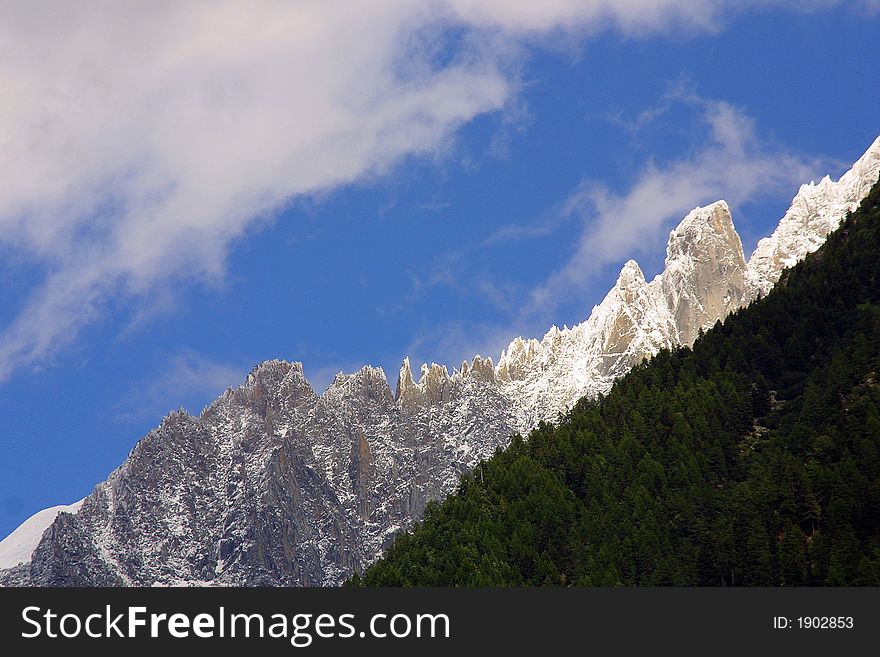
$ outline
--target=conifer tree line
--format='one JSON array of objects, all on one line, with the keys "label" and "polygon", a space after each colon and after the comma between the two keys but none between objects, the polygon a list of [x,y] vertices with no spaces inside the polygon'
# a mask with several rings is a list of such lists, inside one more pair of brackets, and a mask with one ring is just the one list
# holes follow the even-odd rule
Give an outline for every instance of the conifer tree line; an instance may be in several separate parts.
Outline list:
[{"label": "conifer tree line", "polygon": [[771,293],[713,326],[690,348],[667,349],[631,370],[603,399],[581,401],[555,426],[543,423],[525,438],[519,436],[461,480],[457,493],[427,508],[423,523],[396,538],[384,557],[348,584],[372,586],[671,585],[730,586],[753,585],[880,585],[880,183],[818,251],[785,273]]}]

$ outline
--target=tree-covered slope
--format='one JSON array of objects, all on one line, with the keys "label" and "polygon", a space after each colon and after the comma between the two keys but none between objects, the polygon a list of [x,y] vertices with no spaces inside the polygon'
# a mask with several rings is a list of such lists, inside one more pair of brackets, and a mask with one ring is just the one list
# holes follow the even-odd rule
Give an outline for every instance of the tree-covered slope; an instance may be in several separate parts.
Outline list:
[{"label": "tree-covered slope", "polygon": [[632,370],[600,401],[581,400],[558,427],[544,424],[476,468],[444,503],[429,505],[424,520],[412,533],[399,536],[383,558],[352,583],[378,585],[880,585],[880,185],[876,185],[860,207],[821,249],[787,273],[772,292],[703,335],[691,348],[662,353]]}]

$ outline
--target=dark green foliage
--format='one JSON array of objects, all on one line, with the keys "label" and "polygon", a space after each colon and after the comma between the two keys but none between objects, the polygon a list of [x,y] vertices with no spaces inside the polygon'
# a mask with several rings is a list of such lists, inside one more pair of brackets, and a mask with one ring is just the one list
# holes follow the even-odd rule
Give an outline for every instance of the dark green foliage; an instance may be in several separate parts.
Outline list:
[{"label": "dark green foliage", "polygon": [[525,440],[519,437],[461,481],[458,493],[428,508],[424,521],[410,534],[399,536],[383,558],[350,584],[365,585],[495,586],[505,585],[877,585],[880,580],[880,184],[822,248],[786,274],[771,294],[710,329],[691,349],[665,351],[635,368],[600,401],[581,400],[558,427],[542,424]]}]

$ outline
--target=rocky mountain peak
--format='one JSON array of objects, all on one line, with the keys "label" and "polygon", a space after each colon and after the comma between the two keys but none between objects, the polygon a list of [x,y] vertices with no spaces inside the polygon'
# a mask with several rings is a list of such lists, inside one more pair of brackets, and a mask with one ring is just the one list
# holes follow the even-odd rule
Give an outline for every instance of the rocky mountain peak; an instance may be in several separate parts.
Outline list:
[{"label": "rocky mountain peak", "polygon": [[396,397],[401,407],[406,410],[439,404],[450,400],[454,394],[455,387],[446,366],[434,363],[430,365],[422,364],[418,382],[413,380],[409,359],[406,357],[400,372]]},{"label": "rocky mountain peak", "polygon": [[298,362],[290,362],[280,359],[270,359],[257,364],[248,375],[243,386],[249,387],[275,381],[279,381],[287,377],[305,379],[304,375],[302,363]]},{"label": "rocky mountain peak", "polygon": [[412,399],[415,394],[416,383],[413,378],[411,366],[409,357],[407,355],[404,359],[399,372],[395,395],[395,399],[403,403],[405,400]]},{"label": "rocky mountain peak", "polygon": [[622,268],[615,285],[615,289],[621,297],[628,303],[632,303],[647,284],[645,277],[638,263],[634,260],[628,260]]},{"label": "rocky mountain peak", "polygon": [[317,395],[305,377],[302,362],[291,362],[277,359],[262,362],[251,370],[242,386],[230,393],[237,402],[250,405],[264,415],[269,406],[294,406],[304,402],[313,402]]},{"label": "rocky mountain peak", "polygon": [[698,255],[700,251],[719,240],[730,243],[739,240],[734,227],[730,210],[726,201],[720,200],[703,207],[697,207],[690,211],[670,233],[667,245],[667,260],[673,260],[679,257],[691,255]]},{"label": "rocky mountain peak", "polygon": [[524,379],[530,364],[541,350],[541,344],[535,339],[526,340],[521,337],[516,337],[509,345],[506,350],[501,351],[496,373],[498,380],[505,381]]},{"label": "rocky mountain peak", "polygon": [[[717,264],[726,269],[732,267],[745,270],[746,265],[741,241],[735,229],[728,204],[723,200],[704,207],[697,207],[689,213],[669,235],[665,265],[665,272],[688,269],[695,263]],[[702,272],[711,275],[712,271],[704,267]]]},{"label": "rocky mountain peak", "polygon": [[482,358],[478,353],[473,359],[470,365],[464,360],[459,371],[461,378],[468,378],[487,383],[496,383],[495,368],[491,357]]},{"label": "rocky mountain peak", "polygon": [[[383,369],[367,366],[352,374],[340,374],[320,397],[305,379],[301,363],[273,360],[258,364],[239,388],[229,390],[197,417],[174,412],[136,445],[126,461],[79,506],[77,512],[52,515],[28,562],[0,572],[0,583],[57,585],[180,584],[261,585],[334,585],[376,558],[396,533],[412,526],[429,502],[453,492],[460,476],[518,432],[523,434],[542,420],[554,421],[581,397],[605,393],[619,376],[663,347],[692,343],[701,328],[707,328],[773,285],[782,269],[817,247],[868,190],[880,171],[880,138],[838,183],[828,179],[802,187],[781,223],[746,264],[727,204],[722,201],[692,210],[670,234],[664,270],[648,283],[636,261],[627,261],[611,290],[585,321],[569,329],[552,327],[541,340],[514,338],[494,366],[491,358],[475,357],[450,376],[445,365],[423,365],[415,382],[409,358],[403,359],[393,397]],[[14,557],[33,544],[16,542]]]},{"label": "rocky mountain peak", "polygon": [[366,365],[353,374],[338,373],[331,384],[322,396],[327,397],[355,397],[361,399],[375,401],[393,401],[393,396],[384,371],[381,367],[374,367],[370,365]]},{"label": "rocky mountain peak", "polygon": [[752,288],[740,238],[735,230],[727,202],[720,201],[705,207],[699,207],[690,212],[669,237],[665,269],[661,276],[660,285],[677,327],[676,343],[691,345],[701,329],[707,328],[752,298]]},{"label": "rocky mountain peak", "polygon": [[880,174],[880,136],[848,171],[836,183],[826,176],[818,184],[813,182],[801,186],[790,207],[771,235],[760,240],[749,261],[751,284],[757,293],[766,294],[777,281],[782,270],[793,265],[820,247],[827,234],[837,228],[848,213],[856,209]]}]

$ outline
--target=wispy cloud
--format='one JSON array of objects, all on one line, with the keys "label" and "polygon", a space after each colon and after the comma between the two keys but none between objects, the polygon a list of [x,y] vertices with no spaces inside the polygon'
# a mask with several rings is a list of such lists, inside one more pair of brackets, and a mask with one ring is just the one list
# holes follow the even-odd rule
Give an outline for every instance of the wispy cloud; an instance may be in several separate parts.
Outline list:
[{"label": "wispy cloud", "polygon": [[524,222],[508,224],[494,231],[481,242],[485,247],[506,242],[528,240],[544,237],[553,234],[565,224],[572,220],[574,209],[572,199],[568,198],[555,207],[543,213],[535,220]]},{"label": "wispy cloud", "polygon": [[507,314],[513,314],[516,295],[516,286],[509,282],[500,282],[488,268],[474,270],[471,260],[476,249],[471,246],[445,252],[436,257],[427,266],[416,272],[410,272],[411,292],[404,298],[404,303],[412,303],[430,289],[436,287],[447,287],[462,297],[474,298]]},{"label": "wispy cloud", "polygon": [[[0,249],[39,265],[49,273],[33,289],[25,307],[0,333],[0,381],[19,367],[37,365],[75,339],[83,326],[102,317],[110,305],[134,300],[136,306],[181,282],[222,280],[229,246],[256,226],[271,220],[294,199],[313,198],[346,184],[385,174],[406,157],[443,152],[458,127],[481,114],[517,107],[517,61],[534,41],[563,33],[577,38],[606,27],[633,35],[669,30],[679,33],[718,29],[726,12],[744,3],[720,0],[548,0],[540,3],[503,0],[438,0],[428,3],[401,0],[249,3],[241,2],[108,3],[96,1],[15,3],[5,6],[0,24],[0,171]],[[460,36],[453,57],[437,57],[450,32]],[[783,0],[756,0],[748,5],[789,4]],[[614,200],[595,195],[606,206]]]},{"label": "wispy cloud", "polygon": [[[422,363],[430,363],[435,362],[445,364],[451,369],[459,367],[463,361],[469,362],[477,354],[497,360],[498,356],[503,348],[507,347],[512,338],[518,334],[532,335],[532,326],[524,325],[511,326],[507,323],[480,322],[456,320],[444,321],[418,332],[406,347],[405,352],[411,359],[415,377],[419,376],[418,366]],[[398,373],[396,369],[393,374],[389,373],[390,383],[394,385]]]},{"label": "wispy cloud", "polygon": [[[634,173],[632,185],[616,194],[597,182],[585,179],[565,198],[533,221],[502,227],[477,245],[446,253],[413,280],[413,296],[434,285],[448,286],[463,295],[480,297],[500,310],[505,317],[493,322],[450,320],[423,330],[409,344],[406,352],[417,362],[436,360],[456,365],[477,353],[496,357],[515,335],[541,336],[555,320],[558,305],[583,295],[603,268],[654,249],[663,232],[675,225],[694,207],[724,198],[736,206],[764,196],[794,193],[799,185],[832,167],[831,163],[794,154],[759,133],[753,121],[741,110],[725,102],[700,98],[685,84],[678,84],[654,106],[646,109],[632,121],[614,121],[637,139],[641,130],[650,130],[655,122],[667,122],[670,111],[688,109],[695,119],[693,135],[699,146],[682,145],[686,155],[663,163],[650,162]],[[536,240],[551,236],[572,222],[581,225],[580,234],[564,264],[531,290],[500,285],[486,272],[475,272],[466,265],[475,259],[475,249],[504,248],[504,242]]]},{"label": "wispy cloud", "polygon": [[[448,353],[455,363],[477,352],[495,356],[515,335],[540,336],[555,320],[558,305],[583,295],[606,265],[621,263],[655,249],[660,237],[695,207],[724,198],[735,206],[760,198],[794,193],[799,185],[840,164],[795,154],[760,133],[751,118],[742,110],[726,102],[702,98],[693,91],[686,80],[680,80],[653,105],[640,112],[634,119],[611,117],[610,121],[639,141],[644,132],[670,122],[669,114],[687,112],[693,124],[681,149],[686,155],[661,163],[649,160],[641,170],[633,171],[632,185],[617,194],[595,180],[584,179],[569,195],[532,221],[510,224],[493,232],[479,244],[446,253],[413,279],[413,297],[432,286],[445,285],[468,297],[477,295],[503,312],[506,318],[495,323],[452,321],[421,331],[408,347],[413,357],[425,359]],[[530,290],[497,282],[489,272],[475,272],[467,266],[478,249],[501,247],[508,241],[529,241],[550,237],[573,223],[580,226],[579,236],[563,265]]]},{"label": "wispy cloud", "polygon": [[[792,191],[823,169],[823,164],[792,153],[759,135],[752,120],[739,109],[725,102],[703,99],[691,94],[681,93],[676,100],[697,109],[705,141],[685,157],[660,164],[651,161],[634,176],[633,184],[622,193],[615,193],[596,181],[584,180],[561,205],[558,215],[548,221],[579,220],[584,227],[567,262],[532,291],[523,315],[549,316],[559,303],[582,290],[605,265],[619,262],[642,253],[645,246],[657,242],[652,239],[670,228],[694,207],[722,199],[736,205],[769,195]],[[546,222],[517,233],[514,229],[499,237],[516,238],[548,228]]]},{"label": "wispy cloud", "polygon": [[[313,367],[305,366],[304,373],[309,383],[317,394],[323,393],[330,385],[338,374],[348,374],[357,371],[366,364],[355,360],[347,360],[330,363],[325,361],[325,365],[318,367]],[[391,374],[386,370],[386,377],[390,378]],[[373,363],[374,366],[382,366],[377,363]],[[393,380],[389,382],[393,385]]]},{"label": "wispy cloud", "polygon": [[[181,401],[185,399],[200,405],[209,403],[227,388],[243,383],[249,367],[239,364],[219,362],[195,351],[184,350],[169,357],[163,367],[142,381],[135,383],[116,404],[113,418],[117,423],[128,424],[147,420],[154,421],[180,405]],[[189,408],[189,412],[198,412],[200,408]]]}]

